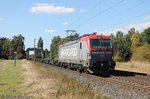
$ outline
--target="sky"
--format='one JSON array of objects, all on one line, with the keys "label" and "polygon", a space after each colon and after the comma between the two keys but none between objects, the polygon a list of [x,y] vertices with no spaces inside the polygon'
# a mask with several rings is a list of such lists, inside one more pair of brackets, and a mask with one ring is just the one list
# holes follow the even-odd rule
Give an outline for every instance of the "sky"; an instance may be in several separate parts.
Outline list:
[{"label": "sky", "polygon": [[6,37],[11,38],[15,35],[17,35],[22,34],[25,38],[25,46],[26,48],[35,46],[34,45],[34,39],[36,39],[36,44],[40,36],[41,38],[42,36],[44,44],[44,48],[45,48],[49,49],[50,47],[51,41],[54,36],[58,36],[63,37],[67,36],[66,30],[74,30],[81,35],[96,32],[99,34],[107,35],[114,34],[119,30],[126,34],[130,28],[134,27],[136,30],[141,32],[148,27],[150,27],[150,0],[0,0],[0,37]]}]

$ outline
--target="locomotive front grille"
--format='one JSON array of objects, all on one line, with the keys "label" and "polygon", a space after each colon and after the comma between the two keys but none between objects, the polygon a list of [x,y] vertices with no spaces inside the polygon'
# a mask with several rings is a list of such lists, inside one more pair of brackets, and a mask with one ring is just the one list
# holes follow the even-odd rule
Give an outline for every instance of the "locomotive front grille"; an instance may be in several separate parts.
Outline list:
[{"label": "locomotive front grille", "polygon": [[112,60],[112,52],[110,51],[95,51],[91,52],[91,59],[94,61],[107,61]]}]

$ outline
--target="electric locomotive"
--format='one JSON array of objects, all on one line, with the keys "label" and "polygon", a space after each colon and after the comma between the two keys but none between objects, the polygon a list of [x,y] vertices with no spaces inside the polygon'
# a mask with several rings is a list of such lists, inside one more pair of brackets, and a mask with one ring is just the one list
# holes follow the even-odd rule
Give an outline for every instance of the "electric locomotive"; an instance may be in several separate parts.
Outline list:
[{"label": "electric locomotive", "polygon": [[68,42],[64,44],[59,46],[58,53],[58,64],[61,66],[76,69],[80,71],[89,72],[96,72],[113,69],[115,68],[115,62],[113,59],[113,52],[114,50],[113,45],[111,41],[109,36],[100,35],[96,35],[96,33],[92,33],[94,34],[87,34],[82,36],[75,40],[71,41]]}]

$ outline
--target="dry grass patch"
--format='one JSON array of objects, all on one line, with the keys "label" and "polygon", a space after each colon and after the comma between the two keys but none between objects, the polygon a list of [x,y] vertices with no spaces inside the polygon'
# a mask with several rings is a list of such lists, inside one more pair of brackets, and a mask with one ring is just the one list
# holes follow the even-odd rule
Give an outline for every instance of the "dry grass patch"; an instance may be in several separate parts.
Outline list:
[{"label": "dry grass patch", "polygon": [[148,62],[134,61],[130,61],[128,62],[117,62],[116,69],[119,70],[131,71],[135,72],[146,73],[150,74],[150,63]]},{"label": "dry grass patch", "polygon": [[59,89],[56,94],[56,97],[62,99],[95,99],[97,97],[95,93],[91,91],[91,88],[90,90],[89,85],[85,86],[78,84],[73,80],[66,78],[68,77],[64,75],[63,78],[61,78],[63,77],[59,78],[61,82],[59,83],[57,83],[59,87]]},{"label": "dry grass patch", "polygon": [[59,74],[55,72],[52,69],[52,71],[41,66],[33,63],[29,61],[25,61],[24,64],[23,66],[22,64],[22,73],[23,71],[22,77],[23,81],[22,88],[24,91],[24,95],[29,96],[31,96],[36,99],[107,99],[107,97],[102,97],[97,95],[93,92],[91,90],[88,85],[86,86],[80,85],[78,84],[72,79],[67,78],[67,76],[63,74]]},{"label": "dry grass patch", "polygon": [[22,74],[23,72],[22,76],[23,84],[22,82],[21,88],[23,91],[24,95],[29,96],[31,96],[36,99],[54,99],[55,95],[53,94],[57,92],[58,91],[54,88],[56,88],[55,83],[56,82],[53,78],[52,80],[52,77],[47,76],[47,72],[41,68],[37,68],[37,66],[36,66],[30,62],[27,61],[26,60],[22,66]]}]

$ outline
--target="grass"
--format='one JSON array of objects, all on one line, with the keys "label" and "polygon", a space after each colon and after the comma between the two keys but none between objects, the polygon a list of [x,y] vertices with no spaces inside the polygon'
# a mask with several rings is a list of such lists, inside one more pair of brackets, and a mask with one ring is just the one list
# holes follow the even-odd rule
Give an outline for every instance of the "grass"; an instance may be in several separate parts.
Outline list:
[{"label": "grass", "polygon": [[15,66],[14,67],[13,60],[2,60],[4,61],[0,62],[1,66],[0,67],[1,68],[3,69],[0,69],[0,99],[4,99],[3,98],[5,99],[6,97],[1,98],[3,97],[1,96],[8,96],[12,97],[21,95],[21,91],[19,90],[19,86],[21,83],[21,70],[20,72],[21,67],[20,69],[21,61],[19,60],[17,60],[17,65]]},{"label": "grass", "polygon": [[[79,84],[73,79],[67,78],[67,76],[58,72],[54,71],[49,65],[38,64],[34,64],[31,62],[24,60],[17,60],[17,65],[15,66],[14,67],[13,60],[2,60],[4,61],[0,61],[0,99],[26,99],[24,98],[29,99],[108,99],[107,97],[98,95],[92,90],[91,89],[89,85],[85,85]],[[23,96],[20,98],[18,98],[18,96]]]},{"label": "grass", "polygon": [[127,62],[117,62],[116,68],[114,69],[121,70],[129,71],[136,72],[145,73],[150,74],[150,63],[149,62],[139,61],[131,61]]},{"label": "grass", "polygon": [[56,95],[56,97],[60,98],[61,97],[63,96],[68,99],[108,99],[106,96],[98,95],[91,89],[89,84],[85,85],[81,84],[79,84],[73,79],[67,78],[64,74],[64,77],[61,77],[59,78],[61,82],[58,82],[57,85],[60,86],[58,91]]},{"label": "grass", "polygon": [[90,85],[87,85],[79,84],[73,79],[68,78],[65,74],[62,74],[58,72],[56,72],[52,69],[51,69],[49,65],[42,64],[40,63],[36,63],[36,66],[40,66],[41,68],[41,66],[45,68],[44,70],[44,74],[45,72],[48,78],[49,76],[51,79],[55,79],[55,87],[56,85],[55,89],[57,90],[55,94],[56,98],[61,99],[108,99],[108,97],[96,94],[97,93],[93,91],[90,87]]}]

